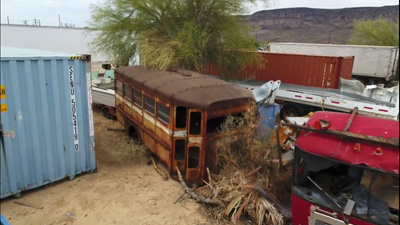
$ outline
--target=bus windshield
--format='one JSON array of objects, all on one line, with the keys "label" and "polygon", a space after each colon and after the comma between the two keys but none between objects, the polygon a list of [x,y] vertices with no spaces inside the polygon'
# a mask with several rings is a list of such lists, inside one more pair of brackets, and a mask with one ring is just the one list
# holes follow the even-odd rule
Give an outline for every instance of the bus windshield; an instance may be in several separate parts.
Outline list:
[{"label": "bus windshield", "polygon": [[295,195],[307,201],[326,208],[340,213],[338,205],[344,209],[348,199],[352,199],[355,203],[350,216],[377,224],[399,224],[398,214],[399,212],[399,178],[398,174],[390,174],[363,166],[352,165],[307,153],[296,147],[294,173],[294,182],[293,191]]}]

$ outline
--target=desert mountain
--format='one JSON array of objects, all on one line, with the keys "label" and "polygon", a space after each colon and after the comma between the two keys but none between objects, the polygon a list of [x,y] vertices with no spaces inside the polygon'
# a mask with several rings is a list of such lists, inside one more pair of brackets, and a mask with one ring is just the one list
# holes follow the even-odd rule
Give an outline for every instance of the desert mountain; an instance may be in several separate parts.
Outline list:
[{"label": "desert mountain", "polygon": [[395,6],[373,7],[348,8],[340,9],[324,9],[302,8],[293,8],[269,10],[260,11],[248,16],[243,17],[252,30],[251,35],[261,42],[291,42],[314,43],[327,43],[346,44],[352,33],[354,25],[354,20],[372,20],[380,17],[392,21],[399,22],[399,5]]}]

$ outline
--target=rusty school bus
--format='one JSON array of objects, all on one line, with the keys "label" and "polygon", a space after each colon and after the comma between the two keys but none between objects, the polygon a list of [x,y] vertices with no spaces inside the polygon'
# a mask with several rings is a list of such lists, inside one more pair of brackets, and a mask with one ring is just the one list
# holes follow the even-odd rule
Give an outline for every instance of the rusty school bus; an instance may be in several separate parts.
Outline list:
[{"label": "rusty school bus", "polygon": [[212,173],[216,173],[216,151],[214,143],[218,138],[218,129],[228,115],[239,116],[247,110],[250,103],[254,102],[254,98],[251,92],[238,86],[188,70],[160,71],[146,69],[140,66],[119,68],[115,70],[115,101],[118,121],[123,124],[131,137],[140,139],[167,167],[171,175],[175,175],[177,166],[188,183],[202,183],[204,177],[205,169],[208,167]]}]

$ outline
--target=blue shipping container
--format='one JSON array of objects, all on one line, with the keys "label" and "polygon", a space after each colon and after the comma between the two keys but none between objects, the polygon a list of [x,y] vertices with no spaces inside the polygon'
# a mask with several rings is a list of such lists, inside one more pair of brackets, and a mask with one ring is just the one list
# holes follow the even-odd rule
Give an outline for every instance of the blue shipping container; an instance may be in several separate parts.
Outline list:
[{"label": "blue shipping container", "polygon": [[91,105],[90,56],[86,55],[70,55],[2,47],[1,52],[1,114],[1,141],[0,145],[1,155],[1,198],[13,195],[18,195],[22,191],[34,188],[66,178],[73,179],[75,175],[85,172],[92,172],[96,169],[93,116]]}]

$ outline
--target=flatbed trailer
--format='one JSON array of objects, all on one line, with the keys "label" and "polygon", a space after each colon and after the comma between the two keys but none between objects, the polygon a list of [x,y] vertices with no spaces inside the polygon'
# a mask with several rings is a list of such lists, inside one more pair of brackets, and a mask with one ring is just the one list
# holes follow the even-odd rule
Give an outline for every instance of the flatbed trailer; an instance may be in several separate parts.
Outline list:
[{"label": "flatbed trailer", "polygon": [[[311,111],[325,109],[336,111],[350,113],[356,106],[359,110],[359,114],[364,115],[390,119],[398,119],[399,111],[399,94],[393,98],[391,102],[387,102],[365,97],[357,94],[343,93],[336,89],[325,89],[298,85],[294,85],[281,83],[279,89],[275,90],[276,94],[275,101],[283,106],[280,113],[281,117],[290,116],[301,116],[306,114]],[[237,82],[237,84],[251,90],[258,88],[261,83],[252,83],[252,84]]]}]

